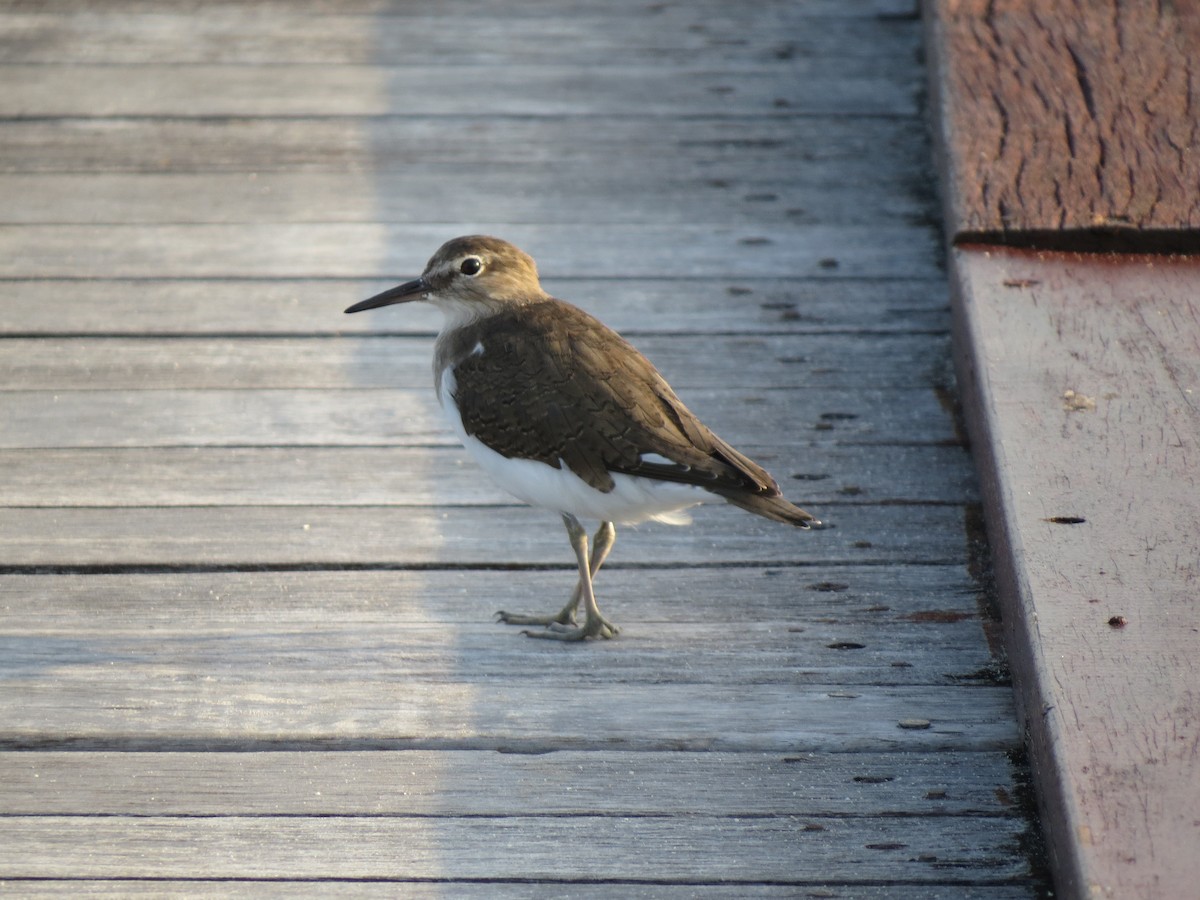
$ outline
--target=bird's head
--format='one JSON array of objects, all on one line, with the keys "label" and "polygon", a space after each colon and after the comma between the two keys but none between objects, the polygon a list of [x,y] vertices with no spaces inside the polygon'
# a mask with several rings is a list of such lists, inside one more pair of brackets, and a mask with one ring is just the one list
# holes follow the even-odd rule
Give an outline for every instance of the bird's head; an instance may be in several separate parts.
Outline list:
[{"label": "bird's head", "polygon": [[442,245],[428,262],[421,276],[351,306],[344,312],[351,313],[406,302],[424,300],[439,306],[452,320],[473,319],[507,306],[544,298],[535,262],[530,256],[508,242],[487,235],[470,235],[453,239]]}]

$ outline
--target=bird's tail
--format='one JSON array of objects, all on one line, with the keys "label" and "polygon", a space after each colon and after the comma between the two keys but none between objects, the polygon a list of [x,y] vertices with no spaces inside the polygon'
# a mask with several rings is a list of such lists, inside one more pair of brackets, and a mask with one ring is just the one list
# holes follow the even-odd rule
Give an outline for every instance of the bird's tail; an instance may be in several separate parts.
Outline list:
[{"label": "bird's tail", "polygon": [[789,502],[779,495],[754,494],[731,491],[727,493],[719,492],[728,502],[750,512],[775,521],[806,529],[823,524],[815,516]]}]

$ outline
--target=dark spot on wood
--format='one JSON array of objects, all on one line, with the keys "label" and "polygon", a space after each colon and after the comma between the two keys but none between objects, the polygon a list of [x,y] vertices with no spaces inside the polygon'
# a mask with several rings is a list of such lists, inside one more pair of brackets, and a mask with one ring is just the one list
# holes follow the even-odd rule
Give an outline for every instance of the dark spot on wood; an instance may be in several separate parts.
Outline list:
[{"label": "dark spot on wood", "polygon": [[791,105],[790,101],[784,98],[775,98],[772,105],[776,108],[789,108]]},{"label": "dark spot on wood", "polygon": [[725,189],[729,187],[729,181],[722,179],[711,179],[707,181],[707,186],[720,189]]},{"label": "dark spot on wood", "polygon": [[929,720],[916,718],[901,719],[897,724],[898,727],[905,730],[926,730],[930,728],[932,723]]},{"label": "dark spot on wood", "polygon": [[883,776],[862,775],[858,776],[854,776],[853,781],[857,783],[870,784],[878,784],[887,783],[895,780],[895,776]]},{"label": "dark spot on wood", "polygon": [[758,193],[744,195],[743,199],[748,202],[774,202],[778,200],[778,195],[773,193]]},{"label": "dark spot on wood", "polygon": [[1003,806],[1008,807],[1014,806],[1016,802],[1006,789],[1003,787],[999,786],[994,789],[994,795],[999,803]]},{"label": "dark spot on wood", "polygon": [[716,85],[708,88],[708,92],[719,95],[726,95],[733,92],[735,88],[725,85]]},{"label": "dark spot on wood", "polygon": [[889,664],[894,668],[911,668],[912,664],[908,662],[904,661],[896,661]]},{"label": "dark spot on wood", "polygon": [[839,489],[838,493],[847,496],[858,496],[864,493],[863,489],[861,487],[853,485],[848,485]]},{"label": "dark spot on wood", "polygon": [[819,260],[818,265],[820,268],[829,270],[838,268],[840,264],[838,260],[834,258],[827,257]]},{"label": "dark spot on wood", "polygon": [[1126,626],[1128,620],[1122,615],[1115,615],[1108,619],[1108,625],[1114,628],[1122,628]]},{"label": "dark spot on wood", "polygon": [[819,414],[821,419],[827,421],[843,421],[853,420],[858,418],[858,414],[838,412],[827,412]]},{"label": "dark spot on wood", "polygon": [[867,607],[864,611],[873,613],[890,611],[891,607],[887,605],[878,604]]},{"label": "dark spot on wood", "polygon": [[951,680],[958,683],[968,682],[973,683],[984,683],[996,686],[1012,686],[1011,673],[1005,664],[996,660],[970,673],[946,676]]},{"label": "dark spot on wood", "polygon": [[785,61],[793,59],[796,54],[796,48],[794,44],[788,43],[776,48],[773,52],[773,55],[776,60]]},{"label": "dark spot on wood", "polygon": [[802,633],[806,631],[805,627],[797,626],[793,626],[788,628],[788,633]]},{"label": "dark spot on wood", "polygon": [[797,303],[781,301],[779,302],[768,302],[760,304],[760,307],[765,310],[781,310],[794,309]]},{"label": "dark spot on wood", "polygon": [[845,583],[828,581],[823,581],[809,585],[808,589],[813,591],[824,592],[842,592],[849,589],[849,584]]},{"label": "dark spot on wood", "polygon": [[1002,282],[1003,286],[1013,288],[1028,288],[1041,284],[1040,280],[1034,279],[1007,279]]},{"label": "dark spot on wood", "polygon": [[751,236],[739,239],[738,243],[742,245],[751,246],[758,246],[769,245],[774,242],[769,238],[761,236]]},{"label": "dark spot on wood", "polygon": [[833,429],[833,425],[827,422],[820,422],[814,425],[814,430],[823,431],[830,431]]},{"label": "dark spot on wood", "polygon": [[807,832],[823,832],[827,829],[821,825],[813,823],[808,823],[803,826],[802,831]]},{"label": "dark spot on wood", "polygon": [[787,356],[783,357],[777,357],[777,361],[784,364],[803,364],[809,361],[807,357],[799,356]]},{"label": "dark spot on wood", "polygon": [[1045,519],[1044,521],[1055,524],[1072,525],[1082,524],[1086,522],[1086,518],[1074,516],[1056,516]]},{"label": "dark spot on wood", "polygon": [[899,842],[882,842],[878,843],[873,843],[864,845],[867,849],[888,851],[904,849],[908,846],[907,845]]},{"label": "dark spot on wood", "polygon": [[976,613],[950,610],[925,610],[912,613],[904,617],[907,621],[918,623],[953,623],[976,617]]},{"label": "dark spot on wood", "polygon": [[727,293],[732,296],[740,296],[752,294],[753,290],[750,288],[742,286],[732,286],[727,287]]},{"label": "dark spot on wood", "polygon": [[858,549],[870,549],[874,547],[873,542],[866,540],[858,540],[860,541],[855,541],[852,545],[853,548]]},{"label": "dark spot on wood", "polygon": [[946,790],[928,790],[924,796],[925,799],[932,800],[946,800],[948,795]]},{"label": "dark spot on wood", "polygon": [[853,650],[864,649],[865,645],[857,642],[849,641],[837,641],[827,645],[827,648],[838,650]]}]

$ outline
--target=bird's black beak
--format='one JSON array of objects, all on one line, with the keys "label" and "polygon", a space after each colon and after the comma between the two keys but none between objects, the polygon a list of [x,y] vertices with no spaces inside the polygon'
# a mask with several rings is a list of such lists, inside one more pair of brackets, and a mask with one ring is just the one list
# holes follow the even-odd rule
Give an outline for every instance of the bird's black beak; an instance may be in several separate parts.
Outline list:
[{"label": "bird's black beak", "polygon": [[349,307],[344,312],[348,314],[395,304],[418,300],[432,288],[424,278],[419,278],[399,285]]}]

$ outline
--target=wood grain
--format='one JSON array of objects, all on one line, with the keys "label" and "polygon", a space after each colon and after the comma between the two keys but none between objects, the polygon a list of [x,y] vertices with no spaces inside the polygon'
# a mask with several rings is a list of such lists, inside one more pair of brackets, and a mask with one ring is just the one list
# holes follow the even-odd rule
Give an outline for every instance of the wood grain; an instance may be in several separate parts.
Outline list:
[{"label": "wood grain", "polygon": [[[235,878],[252,865],[259,878],[428,880],[491,879],[506,881],[713,881],[735,888],[744,880],[796,884],[828,878],[926,882],[945,866],[970,870],[974,881],[1000,884],[1029,874],[1025,863],[995,856],[994,847],[1016,841],[1021,828],[1008,819],[982,819],[975,828],[976,841],[965,839],[954,819],[931,819],[915,830],[908,819],[822,820],[818,831],[802,817],[665,819],[638,817],[563,817],[438,819],[357,817],[293,818],[97,818],[88,820],[88,843],[61,841],[61,836],[79,824],[70,818],[13,816],[0,819],[0,877],[52,877],[81,872],[112,878]],[[645,849],[632,861],[624,848],[631,844]],[[571,855],[583,843],[589,852]],[[453,851],[470,846],[470,854]]]},{"label": "wood grain", "polygon": [[0,116],[110,117],[149,116],[352,116],[464,114],[461,98],[470,95],[472,107],[494,116],[542,117],[616,115],[633,116],[721,115],[734,116],[778,114],[781,109],[800,114],[832,114],[851,109],[862,115],[915,115],[917,80],[906,65],[906,77],[893,72],[828,77],[817,70],[803,80],[780,79],[775,66],[743,65],[717,69],[693,66],[527,65],[513,61],[504,66],[275,65],[254,67],[212,65],[60,66],[7,65],[2,68],[10,89],[0,95]]},{"label": "wood grain", "polygon": [[[693,808],[695,784],[704,784],[711,816],[803,815],[810,817],[870,815],[968,815],[1012,818],[1015,812],[998,797],[994,786],[1008,777],[1008,761],[1002,753],[943,754],[856,754],[852,761],[837,755],[808,755],[606,751],[559,751],[547,754],[514,754],[413,750],[397,756],[378,752],[144,753],[132,761],[128,755],[108,752],[0,752],[0,805],[11,815],[310,815],[324,812],[343,816],[425,815],[429,816],[506,815],[519,805],[524,815],[681,815]],[[199,796],[185,786],[193,777],[208,788]],[[642,784],[644,790],[613,790],[622,781]],[[529,783],[539,786],[513,798],[511,791]]]},{"label": "wood grain", "polygon": [[459,222],[452,226],[371,223],[202,225],[48,225],[0,226],[0,278],[223,277],[275,278],[380,277],[422,269],[430,249],[459,234],[499,232],[536,258],[543,273],[557,277],[789,277],[817,275],[835,266],[847,275],[864,277],[903,276],[929,277],[936,272],[933,237],[928,228],[888,224],[840,227],[688,225],[595,227],[588,225],[519,226],[501,223]]},{"label": "wood grain", "polygon": [[933,78],[941,109],[950,226],[953,239],[1067,250],[1120,249],[1148,252],[1195,251],[1200,248],[1200,156],[1193,150],[1200,138],[1200,122],[1195,98],[1200,95],[1200,9],[1193,4],[1072,0],[1047,6],[1028,0],[941,0],[930,5],[930,43],[937,61]]},{"label": "wood grain", "polygon": [[[45,120],[38,118],[11,120],[0,131],[0,171],[21,175],[60,174],[224,175],[244,192],[257,193],[265,187],[301,183],[305,175],[341,176],[375,210],[403,222],[422,208],[407,206],[403,189],[425,180],[456,195],[443,198],[450,206],[467,203],[476,192],[462,189],[462,171],[486,166],[513,180],[513,188],[534,183],[544,198],[579,189],[566,176],[596,185],[628,183],[627,192],[674,187],[671,204],[692,202],[681,188],[723,195],[722,186],[777,184],[835,187],[849,177],[881,192],[906,187],[908,200],[929,200],[912,189],[929,178],[921,156],[928,146],[910,117],[852,120],[826,117],[655,118],[651,120],[611,116],[539,119],[482,117],[465,111],[458,115],[353,118],[257,117],[207,120],[170,117]],[[136,211],[139,193],[149,193],[152,180],[132,197]],[[240,202],[234,197],[213,196],[210,201]],[[98,177],[99,200],[105,196],[104,180]],[[554,191],[546,190],[547,176],[554,176]],[[368,195],[363,183],[382,188]],[[555,220],[566,218],[556,206]]]},{"label": "wood grain", "polygon": [[[478,566],[497,568],[566,563],[571,555],[559,520],[552,512],[521,508],[299,507],[98,508],[0,509],[0,557],[6,566],[44,567],[175,566],[293,567],[382,566]],[[667,566],[726,563],[907,562],[944,564],[961,552],[964,536],[963,508],[937,505],[877,506],[846,505],[819,510],[835,527],[803,534],[721,505],[702,509],[691,527],[682,530],[651,523],[628,529],[619,551],[622,561]]]},{"label": "wood grain", "polygon": [[[435,691],[438,682],[502,682],[516,670],[526,679],[559,684],[689,683],[722,681],[747,687],[767,683],[818,686],[989,686],[1005,680],[977,635],[983,615],[972,580],[956,566],[810,565],[796,568],[716,567],[704,572],[705,591],[692,590],[687,570],[648,567],[626,568],[618,556],[598,581],[605,608],[625,624],[626,637],[638,644],[635,654],[601,652],[574,659],[566,671],[553,666],[553,650],[544,668],[530,664],[530,645],[493,621],[493,612],[554,606],[571,582],[565,568],[500,573],[449,569],[382,571],[341,570],[141,573],[0,575],[0,593],[5,605],[4,664],[12,675],[58,671],[68,645],[77,649],[70,667],[82,672],[103,659],[121,659],[143,671],[159,667],[164,646],[180,672],[201,668],[257,673],[274,679],[303,678],[306,669],[338,655],[344,660],[333,677],[406,681]],[[740,658],[738,666],[719,675],[695,662],[701,656],[713,660]]]},{"label": "wood grain", "polygon": [[[146,388],[203,389],[432,389],[433,339],[383,336],[328,338],[183,338],[149,341],[139,338],[13,338],[0,342],[0,378],[10,390],[134,390]],[[931,335],[875,334],[870,355],[862,351],[864,341],[860,334],[790,335],[648,335],[629,338],[678,390],[749,390],[873,386],[886,379],[894,389],[933,387],[941,373],[930,362]],[[389,318],[374,317],[385,328]],[[403,319],[403,309],[389,317]],[[342,312],[331,308],[331,317]]]},{"label": "wood grain", "polygon": [[[389,48],[403,46],[406,63],[443,66],[448,58],[461,63],[499,65],[516,56],[527,63],[646,64],[686,64],[698,57],[723,66],[767,61],[789,64],[797,69],[875,67],[890,59],[898,70],[917,50],[920,34],[905,21],[874,15],[866,5],[821,10],[812,4],[764,2],[736,11],[714,1],[662,6],[652,11],[657,27],[647,30],[633,12],[648,13],[632,2],[572,10],[544,6],[539,15],[497,2],[473,5],[474,15],[453,16],[454,28],[446,27],[449,16],[424,9],[382,4],[371,10],[334,6],[318,12],[287,4],[244,18],[234,17],[221,7],[188,9],[186,17],[110,1],[93,7],[86,18],[66,15],[46,4],[7,11],[5,31],[0,32],[0,62],[55,64],[66,58],[86,64],[203,64],[248,65],[305,64],[377,64],[388,57]],[[522,16],[521,28],[510,29],[498,42],[491,15]],[[415,31],[424,37],[417,44],[406,38]],[[246,18],[265,26],[245,28]]]},{"label": "wood grain", "polygon": [[[47,390],[0,392],[0,446],[15,448],[60,447],[139,447],[258,445],[277,446],[448,446],[456,442],[429,387],[412,389],[346,390],[229,389]],[[739,391],[688,389],[683,398],[714,430],[747,447],[762,447],[774,440],[888,444],[962,443],[940,395],[932,389],[861,388],[780,390],[758,389]]]},{"label": "wood grain", "polygon": [[1200,677],[1195,649],[1200,623],[1194,598],[1200,582],[1200,494],[1195,462],[1200,449],[1200,310],[1195,293],[1200,267],[1193,258],[1098,257],[969,248],[954,256],[960,285],[964,383],[975,398],[968,411],[981,449],[985,493],[997,516],[990,524],[1004,593],[1013,603],[1006,620],[1021,682],[1022,717],[1031,734],[1052,842],[1065,890],[1082,894],[1128,897],[1181,896],[1193,891],[1200,868],[1193,850],[1200,837],[1195,811],[1200,805],[1200,712],[1194,687]]},{"label": "wood grain", "polygon": [[[342,309],[396,284],[394,280],[367,279],[271,280],[112,279],[87,281],[41,278],[4,282],[6,303],[0,305],[0,333],[8,337],[81,335],[126,336],[306,336],[373,333],[431,335],[441,327],[441,314],[427,304],[414,304],[396,315],[342,315]],[[817,278],[718,278],[624,279],[616,288],[611,280],[544,277],[545,290],[591,312],[623,334],[808,334],[830,332],[895,333],[940,333],[949,329],[949,299],[944,279],[893,277],[877,279],[841,278],[836,268]]]},{"label": "wood grain", "polygon": [[[431,505],[442,506],[512,504],[515,499],[493,483],[465,452],[454,445],[441,449],[426,447],[173,448],[0,450],[0,494],[8,506],[299,506]],[[923,503],[962,504],[977,500],[972,463],[965,449],[959,446],[797,445],[784,441],[759,449],[742,444],[742,450],[765,463],[789,495],[802,496],[805,503]]]}]

